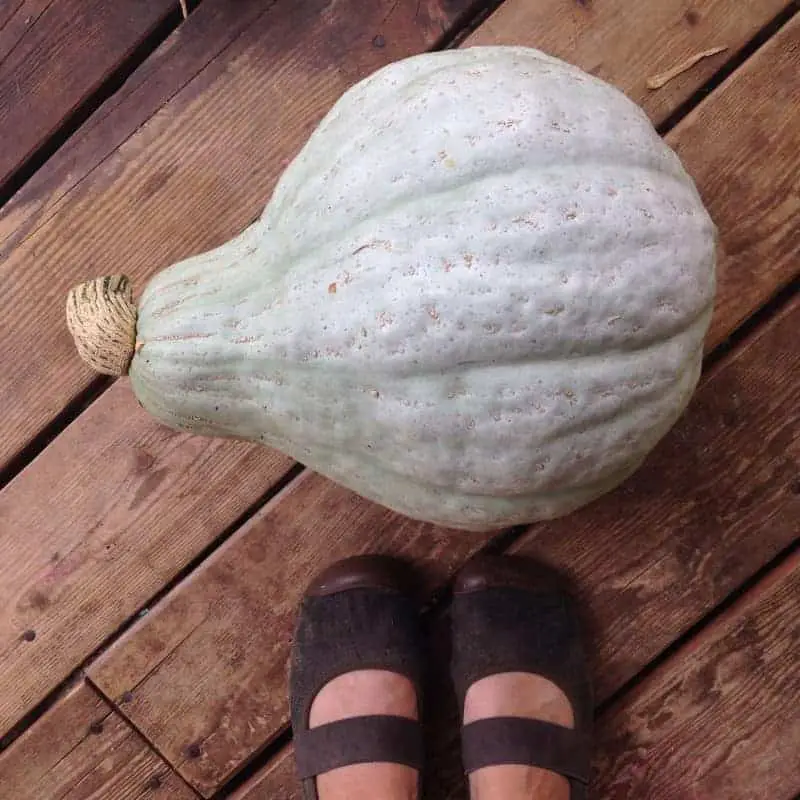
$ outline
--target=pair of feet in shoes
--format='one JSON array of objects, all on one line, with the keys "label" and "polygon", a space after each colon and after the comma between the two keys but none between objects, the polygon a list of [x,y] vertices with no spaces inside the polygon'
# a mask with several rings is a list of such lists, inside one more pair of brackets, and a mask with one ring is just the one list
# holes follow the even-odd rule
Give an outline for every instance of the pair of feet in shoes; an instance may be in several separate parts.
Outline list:
[{"label": "pair of feet in shoes", "polygon": [[[554,574],[530,562],[507,556],[472,561],[457,578],[451,611],[453,627],[452,672],[463,716],[462,755],[472,797],[478,800],[583,800],[589,769],[589,735],[592,701],[577,612],[567,591]],[[410,800],[421,797],[424,647],[407,568],[402,563],[383,557],[359,557],[334,564],[312,583],[303,600],[293,644],[290,687],[297,766],[307,800]]]}]

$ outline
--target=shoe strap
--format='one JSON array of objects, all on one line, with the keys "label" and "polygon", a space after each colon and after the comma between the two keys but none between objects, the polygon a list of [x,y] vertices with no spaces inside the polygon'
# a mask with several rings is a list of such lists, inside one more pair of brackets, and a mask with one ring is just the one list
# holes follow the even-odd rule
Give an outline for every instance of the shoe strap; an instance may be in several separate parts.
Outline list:
[{"label": "shoe strap", "polygon": [[296,733],[294,738],[295,758],[299,777],[305,780],[341,767],[364,763],[384,763],[401,764],[421,771],[424,755],[423,735],[420,723],[415,720],[401,717],[373,715],[344,719]]},{"label": "shoe strap", "polygon": [[488,766],[513,764],[538,767],[555,772],[575,781],[585,784],[589,783],[591,762],[589,738],[581,732],[541,720],[517,717],[493,717],[466,724],[462,729],[462,755],[465,771],[469,773]]}]

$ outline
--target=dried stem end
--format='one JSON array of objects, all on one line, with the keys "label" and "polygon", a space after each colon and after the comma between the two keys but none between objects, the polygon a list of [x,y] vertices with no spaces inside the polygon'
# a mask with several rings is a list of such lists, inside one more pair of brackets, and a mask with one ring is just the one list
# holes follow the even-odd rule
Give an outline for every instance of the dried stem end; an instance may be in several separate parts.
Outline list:
[{"label": "dried stem end", "polygon": [[132,290],[129,279],[124,274],[100,278],[80,284],[68,293],[66,305],[67,324],[75,342],[80,357],[96,371],[103,374],[117,376],[126,375],[135,350],[137,311],[133,301]]}]

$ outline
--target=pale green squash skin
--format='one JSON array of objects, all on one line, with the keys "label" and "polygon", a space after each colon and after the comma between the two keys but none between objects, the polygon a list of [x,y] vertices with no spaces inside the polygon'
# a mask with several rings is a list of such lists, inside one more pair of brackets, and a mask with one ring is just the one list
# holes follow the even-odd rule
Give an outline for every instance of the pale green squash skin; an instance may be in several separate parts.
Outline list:
[{"label": "pale green squash skin", "polygon": [[346,487],[408,516],[466,530],[486,530],[565,515],[615,487],[631,474],[681,415],[697,383],[715,289],[715,229],[689,176],[639,108],[612,87],[564,63],[529,49],[492,46],[417,56],[382,69],[343,95],[284,174],[261,218],[238,237],[210,253],[190,258],[158,274],[146,287],[139,306],[137,337],[141,344],[129,368],[133,389],[146,409],[170,426],[206,435],[244,438],[276,447]]}]

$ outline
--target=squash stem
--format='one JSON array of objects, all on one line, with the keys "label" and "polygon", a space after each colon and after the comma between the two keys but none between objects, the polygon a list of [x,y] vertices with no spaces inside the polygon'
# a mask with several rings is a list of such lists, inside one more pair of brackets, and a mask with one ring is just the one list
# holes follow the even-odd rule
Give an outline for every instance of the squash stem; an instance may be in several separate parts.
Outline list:
[{"label": "squash stem", "polygon": [[127,373],[136,348],[137,309],[133,302],[132,287],[126,275],[115,275],[95,279],[76,286],[67,294],[66,309],[67,325],[72,335],[80,357],[97,372],[108,375],[121,376]]}]

